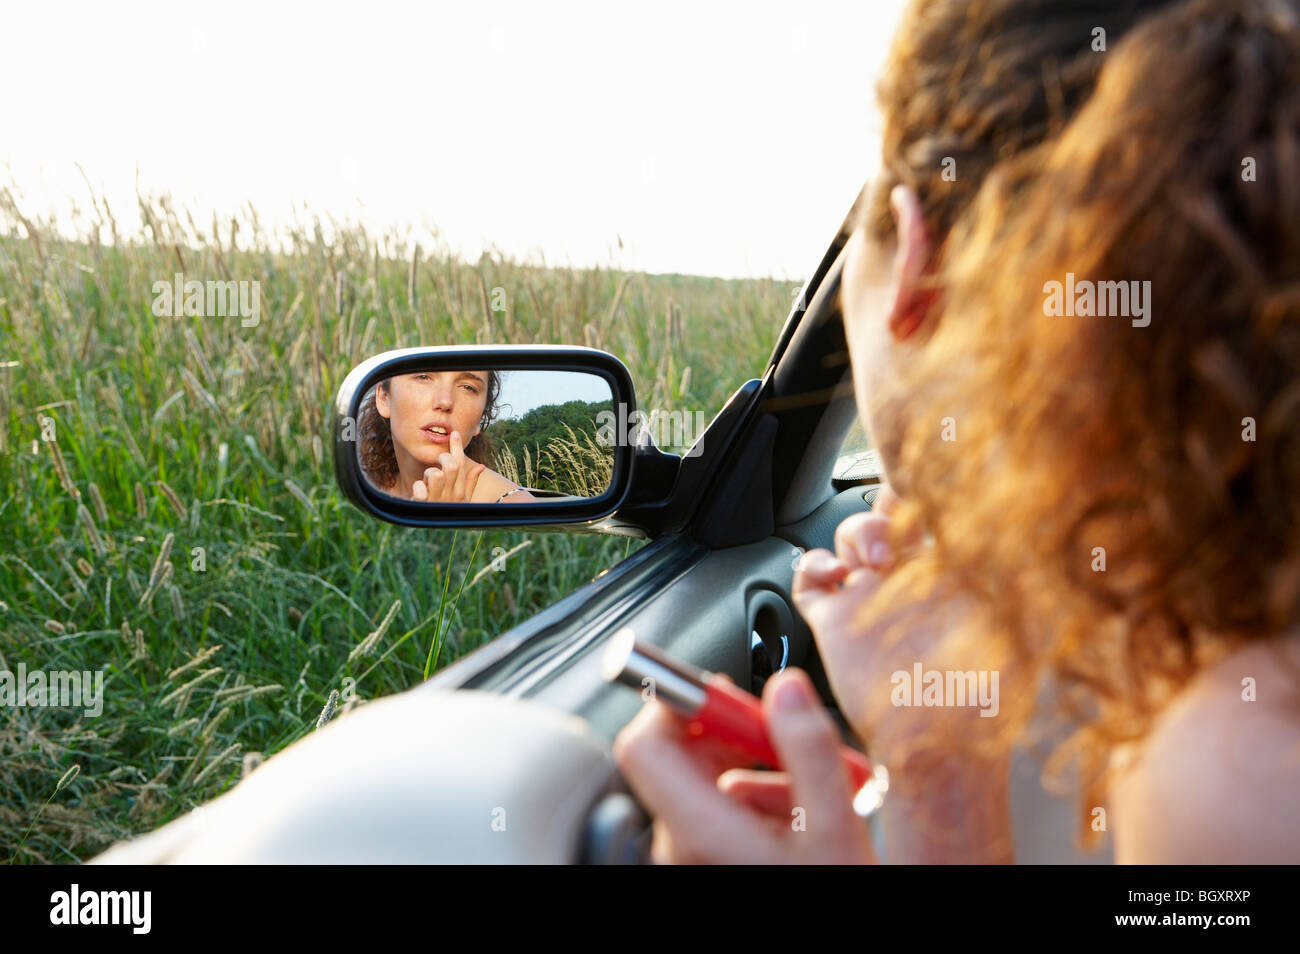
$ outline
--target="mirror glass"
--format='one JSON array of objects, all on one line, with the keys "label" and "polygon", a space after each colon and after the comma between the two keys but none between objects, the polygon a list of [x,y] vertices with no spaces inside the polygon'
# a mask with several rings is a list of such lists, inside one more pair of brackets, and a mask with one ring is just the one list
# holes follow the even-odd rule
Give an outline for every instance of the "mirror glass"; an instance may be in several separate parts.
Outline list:
[{"label": "mirror glass", "polygon": [[356,423],[361,474],[376,491],[407,500],[446,503],[511,504],[592,498],[602,495],[611,485],[614,459],[614,411],[612,390],[605,378],[595,373],[549,370],[443,369],[396,374],[370,387],[362,398]]}]

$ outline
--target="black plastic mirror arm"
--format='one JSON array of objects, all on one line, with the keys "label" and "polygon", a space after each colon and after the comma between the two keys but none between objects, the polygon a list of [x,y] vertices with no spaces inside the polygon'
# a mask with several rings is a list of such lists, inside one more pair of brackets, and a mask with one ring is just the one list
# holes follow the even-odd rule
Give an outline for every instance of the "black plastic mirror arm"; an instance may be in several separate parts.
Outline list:
[{"label": "black plastic mirror arm", "polygon": [[[714,418],[696,443],[685,456],[679,458],[654,450],[660,457],[679,461],[670,487],[664,474],[643,483],[639,473],[634,476],[634,489],[616,515],[621,522],[642,528],[651,537],[684,530],[691,522],[719,472],[723,470],[739,436],[756,412],[765,380],[751,379],[740,386]],[[644,458],[637,456],[637,468],[641,467]]]}]

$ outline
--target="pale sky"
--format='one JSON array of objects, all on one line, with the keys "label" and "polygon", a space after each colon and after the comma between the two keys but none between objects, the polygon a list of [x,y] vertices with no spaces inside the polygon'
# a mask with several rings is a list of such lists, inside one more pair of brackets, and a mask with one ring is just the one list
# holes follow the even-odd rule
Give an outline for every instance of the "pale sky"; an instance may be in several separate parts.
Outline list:
[{"label": "pale sky", "polygon": [[561,265],[609,265],[646,271],[803,279],[815,266],[862,182],[875,171],[878,148],[872,89],[900,0],[836,3],[381,3],[37,3],[0,0],[6,42],[1,67],[0,184],[14,187],[24,213],[66,212],[70,199],[85,207],[88,192],[76,162],[128,229],[136,224],[135,191],[167,192],[202,223],[251,201],[264,223],[287,222],[303,204],[323,217],[360,220],[372,229],[406,228],[428,248],[434,229],[446,245],[473,260],[486,242],[511,255]]},{"label": "pale sky", "polygon": [[612,394],[609,384],[601,377],[593,374],[547,370],[543,371],[503,371],[501,392],[499,396],[500,419],[512,419],[521,417],[530,410],[543,405],[564,403],[571,400],[612,402]]}]

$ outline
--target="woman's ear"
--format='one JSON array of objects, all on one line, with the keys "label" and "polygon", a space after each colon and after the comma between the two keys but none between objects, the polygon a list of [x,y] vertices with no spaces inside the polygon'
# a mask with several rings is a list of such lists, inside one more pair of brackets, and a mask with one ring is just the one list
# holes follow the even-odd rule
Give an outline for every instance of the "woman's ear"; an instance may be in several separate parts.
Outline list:
[{"label": "woman's ear", "polygon": [[897,248],[892,273],[892,298],[889,316],[889,328],[895,339],[901,341],[910,337],[917,331],[929,305],[935,296],[935,291],[921,287],[931,256],[932,248],[923,217],[919,199],[912,188],[899,184],[892,190],[890,198],[894,217],[897,240]]},{"label": "woman's ear", "polygon": [[391,417],[390,397],[386,389],[382,385],[378,385],[375,390],[374,401],[376,409],[381,416],[387,419]]}]

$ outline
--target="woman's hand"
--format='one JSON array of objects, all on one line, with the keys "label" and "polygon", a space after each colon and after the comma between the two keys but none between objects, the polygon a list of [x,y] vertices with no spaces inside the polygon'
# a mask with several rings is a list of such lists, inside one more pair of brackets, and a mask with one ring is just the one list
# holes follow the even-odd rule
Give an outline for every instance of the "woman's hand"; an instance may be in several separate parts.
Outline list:
[{"label": "woman's hand", "polygon": [[805,673],[794,668],[774,675],[765,686],[762,702],[768,733],[786,772],[762,772],[743,769],[752,761],[712,739],[691,738],[685,731],[686,721],[658,700],[650,700],[614,741],[616,764],[644,806],[655,818],[651,858],[658,863],[872,863],[876,861],[865,823],[852,809],[853,785],[839,755],[840,734]]},{"label": "woman's hand", "polygon": [[452,430],[450,437],[450,452],[444,452],[439,456],[437,464],[426,469],[422,480],[415,481],[412,488],[413,499],[418,501],[439,502],[471,502],[480,476],[485,469],[486,464],[476,463],[464,455],[462,438],[458,430]]},{"label": "woman's hand", "polygon": [[[923,728],[929,730],[941,721],[951,724],[944,731],[967,733],[986,731],[995,718],[980,718],[977,707],[945,705],[914,710],[889,706],[894,674],[901,671],[911,680],[918,662],[925,671],[939,663],[935,653],[945,636],[972,620],[978,609],[974,600],[939,581],[926,599],[893,609],[885,619],[867,612],[867,606],[895,566],[896,560],[890,540],[892,515],[900,501],[890,487],[883,486],[871,512],[855,514],[841,523],[835,533],[835,554],[821,548],[806,553],[796,571],[791,594],[797,608],[812,629],[833,692],[850,724],[887,768],[905,758],[909,745]],[[919,532],[903,546],[918,545]]]},{"label": "woman's hand", "polygon": [[[1013,861],[1008,785],[1009,755],[995,750],[976,755],[952,751],[954,741],[985,742],[1003,727],[998,688],[1009,668],[1007,659],[953,659],[941,645],[946,637],[975,622],[981,606],[940,579],[922,600],[889,609],[887,617],[868,612],[867,604],[886,581],[896,562],[890,541],[890,520],[899,500],[889,487],[881,488],[872,512],[853,515],[836,529],[834,555],[823,549],[806,553],[796,573],[792,594],[797,607],[812,629],[830,684],[847,720],[867,743],[871,756],[891,772],[891,787],[881,814],[891,861],[988,863]],[[905,672],[909,690],[918,662],[924,672],[944,669],[983,670],[985,689],[992,688],[990,706],[983,706],[984,699],[942,699],[943,705],[914,708],[893,705],[894,673]],[[902,543],[906,547],[920,543],[915,537]]]},{"label": "woman's hand", "polygon": [[[813,550],[801,562],[793,587],[796,604],[813,629],[831,685],[852,725],[872,744],[872,756],[889,768],[894,779],[882,813],[892,860],[920,862],[984,862],[1012,860],[1006,760],[964,761],[933,750],[903,759],[917,730],[950,721],[955,731],[987,731],[987,723],[974,708],[943,707],[919,710],[920,720],[888,707],[892,672],[934,663],[933,652],[947,632],[969,620],[976,607],[967,599],[939,585],[928,599],[894,612],[887,621],[864,616],[862,611],[895,565],[889,542],[889,519],[898,499],[884,487],[873,511],[847,520],[836,531],[836,552]],[[757,772],[745,769],[748,760],[714,741],[688,737],[683,719],[659,702],[650,701],[614,741],[615,762],[642,803],[655,818],[652,857],[657,862],[776,863],[877,862],[864,822],[852,810],[853,787],[839,758],[839,733],[804,672],[790,669],[769,679],[762,700],[769,734],[786,772]],[[785,689],[804,696],[811,704],[785,707]],[[885,634],[900,636],[886,645]]]}]

